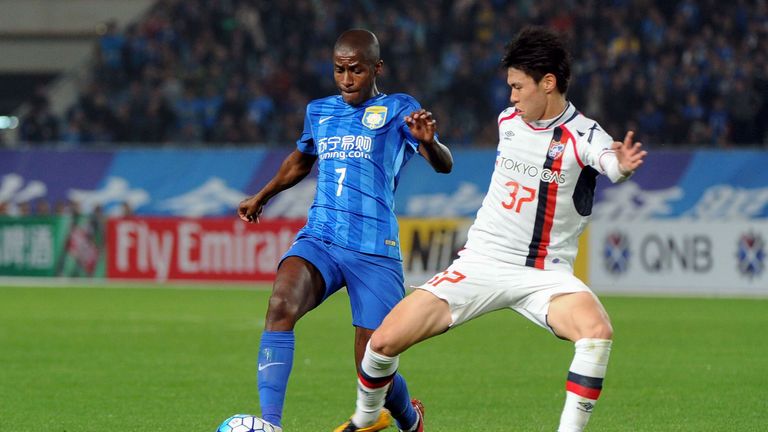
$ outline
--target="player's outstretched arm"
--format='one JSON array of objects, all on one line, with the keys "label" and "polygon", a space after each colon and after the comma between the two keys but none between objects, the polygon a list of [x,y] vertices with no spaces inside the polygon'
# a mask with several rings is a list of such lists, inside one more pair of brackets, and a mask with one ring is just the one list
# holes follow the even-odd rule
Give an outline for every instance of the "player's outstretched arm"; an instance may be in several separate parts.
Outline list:
[{"label": "player's outstretched arm", "polygon": [[241,220],[251,223],[257,222],[264,206],[273,197],[282,191],[288,189],[296,184],[309,174],[317,156],[304,153],[298,150],[294,150],[282,163],[277,173],[259,192],[244,200],[239,205],[238,210],[238,214]]},{"label": "player's outstretched arm", "polygon": [[453,165],[453,159],[449,149],[435,138],[435,134],[437,130],[437,121],[432,117],[432,113],[424,109],[420,109],[405,117],[404,119],[409,128],[412,135],[420,142],[419,153],[426,159],[436,172],[443,173],[450,173]]},{"label": "player's outstretched arm", "polygon": [[623,142],[614,142],[612,148],[615,152],[619,165],[619,170],[623,176],[628,177],[643,164],[644,158],[647,154],[647,151],[642,150],[642,143],[633,141],[634,135],[634,131],[628,131]]}]

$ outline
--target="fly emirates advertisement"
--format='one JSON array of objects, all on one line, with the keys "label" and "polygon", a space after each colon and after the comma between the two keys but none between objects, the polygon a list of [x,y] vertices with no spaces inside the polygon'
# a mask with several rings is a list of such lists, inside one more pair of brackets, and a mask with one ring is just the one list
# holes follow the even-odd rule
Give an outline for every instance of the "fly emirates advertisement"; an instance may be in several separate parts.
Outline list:
[{"label": "fly emirates advertisement", "polygon": [[299,230],[304,224],[304,220],[277,220],[265,221],[258,224],[247,224],[235,218],[224,218],[193,219],[171,218],[131,218],[110,220],[107,227],[107,240],[109,247],[107,274],[109,278],[164,281],[169,280],[226,280],[270,281],[274,279],[276,268],[282,255],[290,246]]}]

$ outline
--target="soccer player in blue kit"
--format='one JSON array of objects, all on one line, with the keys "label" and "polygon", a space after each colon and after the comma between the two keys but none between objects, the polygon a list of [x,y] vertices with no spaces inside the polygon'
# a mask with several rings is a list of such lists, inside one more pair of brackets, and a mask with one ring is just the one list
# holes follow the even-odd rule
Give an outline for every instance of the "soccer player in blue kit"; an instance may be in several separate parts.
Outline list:
[{"label": "soccer player in blue kit", "polygon": [[[451,153],[436,137],[436,120],[410,95],[380,93],[375,83],[383,68],[377,37],[367,30],[354,29],[343,32],[334,45],[334,78],[341,94],[312,101],[307,106],[303,133],[297,143],[297,148],[283,162],[277,173],[265,187],[239,205],[238,214],[243,221],[255,223],[269,199],[303,179],[318,160],[317,190],[304,227],[280,262],[269,303],[258,357],[258,384],[262,418],[280,428],[287,384],[293,361],[295,324],[303,316],[345,285],[350,298],[355,337],[355,364],[359,366],[369,338],[387,314],[404,296],[404,284],[399,242],[399,228],[394,212],[394,195],[401,169],[414,154],[419,153],[439,173],[449,173],[453,164]],[[417,400],[411,400],[404,380],[398,375],[391,386],[385,405],[402,430],[423,430],[423,408]],[[365,431],[378,431],[389,426],[389,417],[383,410],[380,419]]]}]

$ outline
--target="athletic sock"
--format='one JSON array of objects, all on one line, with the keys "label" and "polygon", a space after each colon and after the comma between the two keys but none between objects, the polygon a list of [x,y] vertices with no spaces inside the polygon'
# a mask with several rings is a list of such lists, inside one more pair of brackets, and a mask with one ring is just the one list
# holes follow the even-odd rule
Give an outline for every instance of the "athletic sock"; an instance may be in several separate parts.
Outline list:
[{"label": "athletic sock", "polygon": [[396,421],[399,428],[406,431],[411,429],[418,423],[418,415],[410,402],[410,397],[405,379],[400,374],[396,373],[391,383],[390,388],[386,396],[384,407],[388,409]]},{"label": "athletic sock", "polygon": [[376,353],[370,347],[370,343],[368,343],[358,376],[358,384],[356,410],[351,420],[357,427],[366,427],[375,423],[384,405],[387,391],[395,375],[398,365],[398,356],[391,357]]},{"label": "athletic sock", "polygon": [[558,432],[582,432],[587,423],[602,389],[603,380],[605,376],[612,344],[612,340],[584,338],[576,341],[574,358],[569,370],[566,386],[566,401],[561,417]]},{"label": "athletic sock", "polygon": [[294,331],[263,331],[258,359],[258,374],[257,378],[261,411],[263,419],[277,426],[281,426],[281,421],[287,385],[292,368],[295,340]]}]

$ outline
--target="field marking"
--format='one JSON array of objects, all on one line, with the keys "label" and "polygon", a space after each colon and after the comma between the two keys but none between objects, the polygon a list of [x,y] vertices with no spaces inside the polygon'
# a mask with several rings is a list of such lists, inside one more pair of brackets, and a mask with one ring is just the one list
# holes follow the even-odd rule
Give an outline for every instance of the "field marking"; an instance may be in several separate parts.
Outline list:
[{"label": "field marking", "polygon": [[227,290],[248,291],[252,290],[263,291],[271,290],[271,282],[218,281],[199,281],[193,280],[161,282],[105,279],[47,277],[32,277],[0,276],[0,289],[5,288],[97,288],[120,289],[168,289],[191,290]]},{"label": "field marking", "polygon": [[[272,282],[223,281],[211,281],[187,280],[158,282],[152,281],[139,281],[122,279],[103,279],[52,277],[36,277],[0,276],[0,289],[7,288],[95,288],[118,289],[163,289],[198,290],[271,291]],[[601,298],[690,298],[713,299],[747,299],[768,300],[768,293],[760,292],[752,292],[741,290],[735,291],[723,290],[719,292],[698,293],[693,291],[640,288],[624,290],[602,290],[593,288],[593,292]],[[413,289],[406,287],[406,293],[410,293]]]}]

